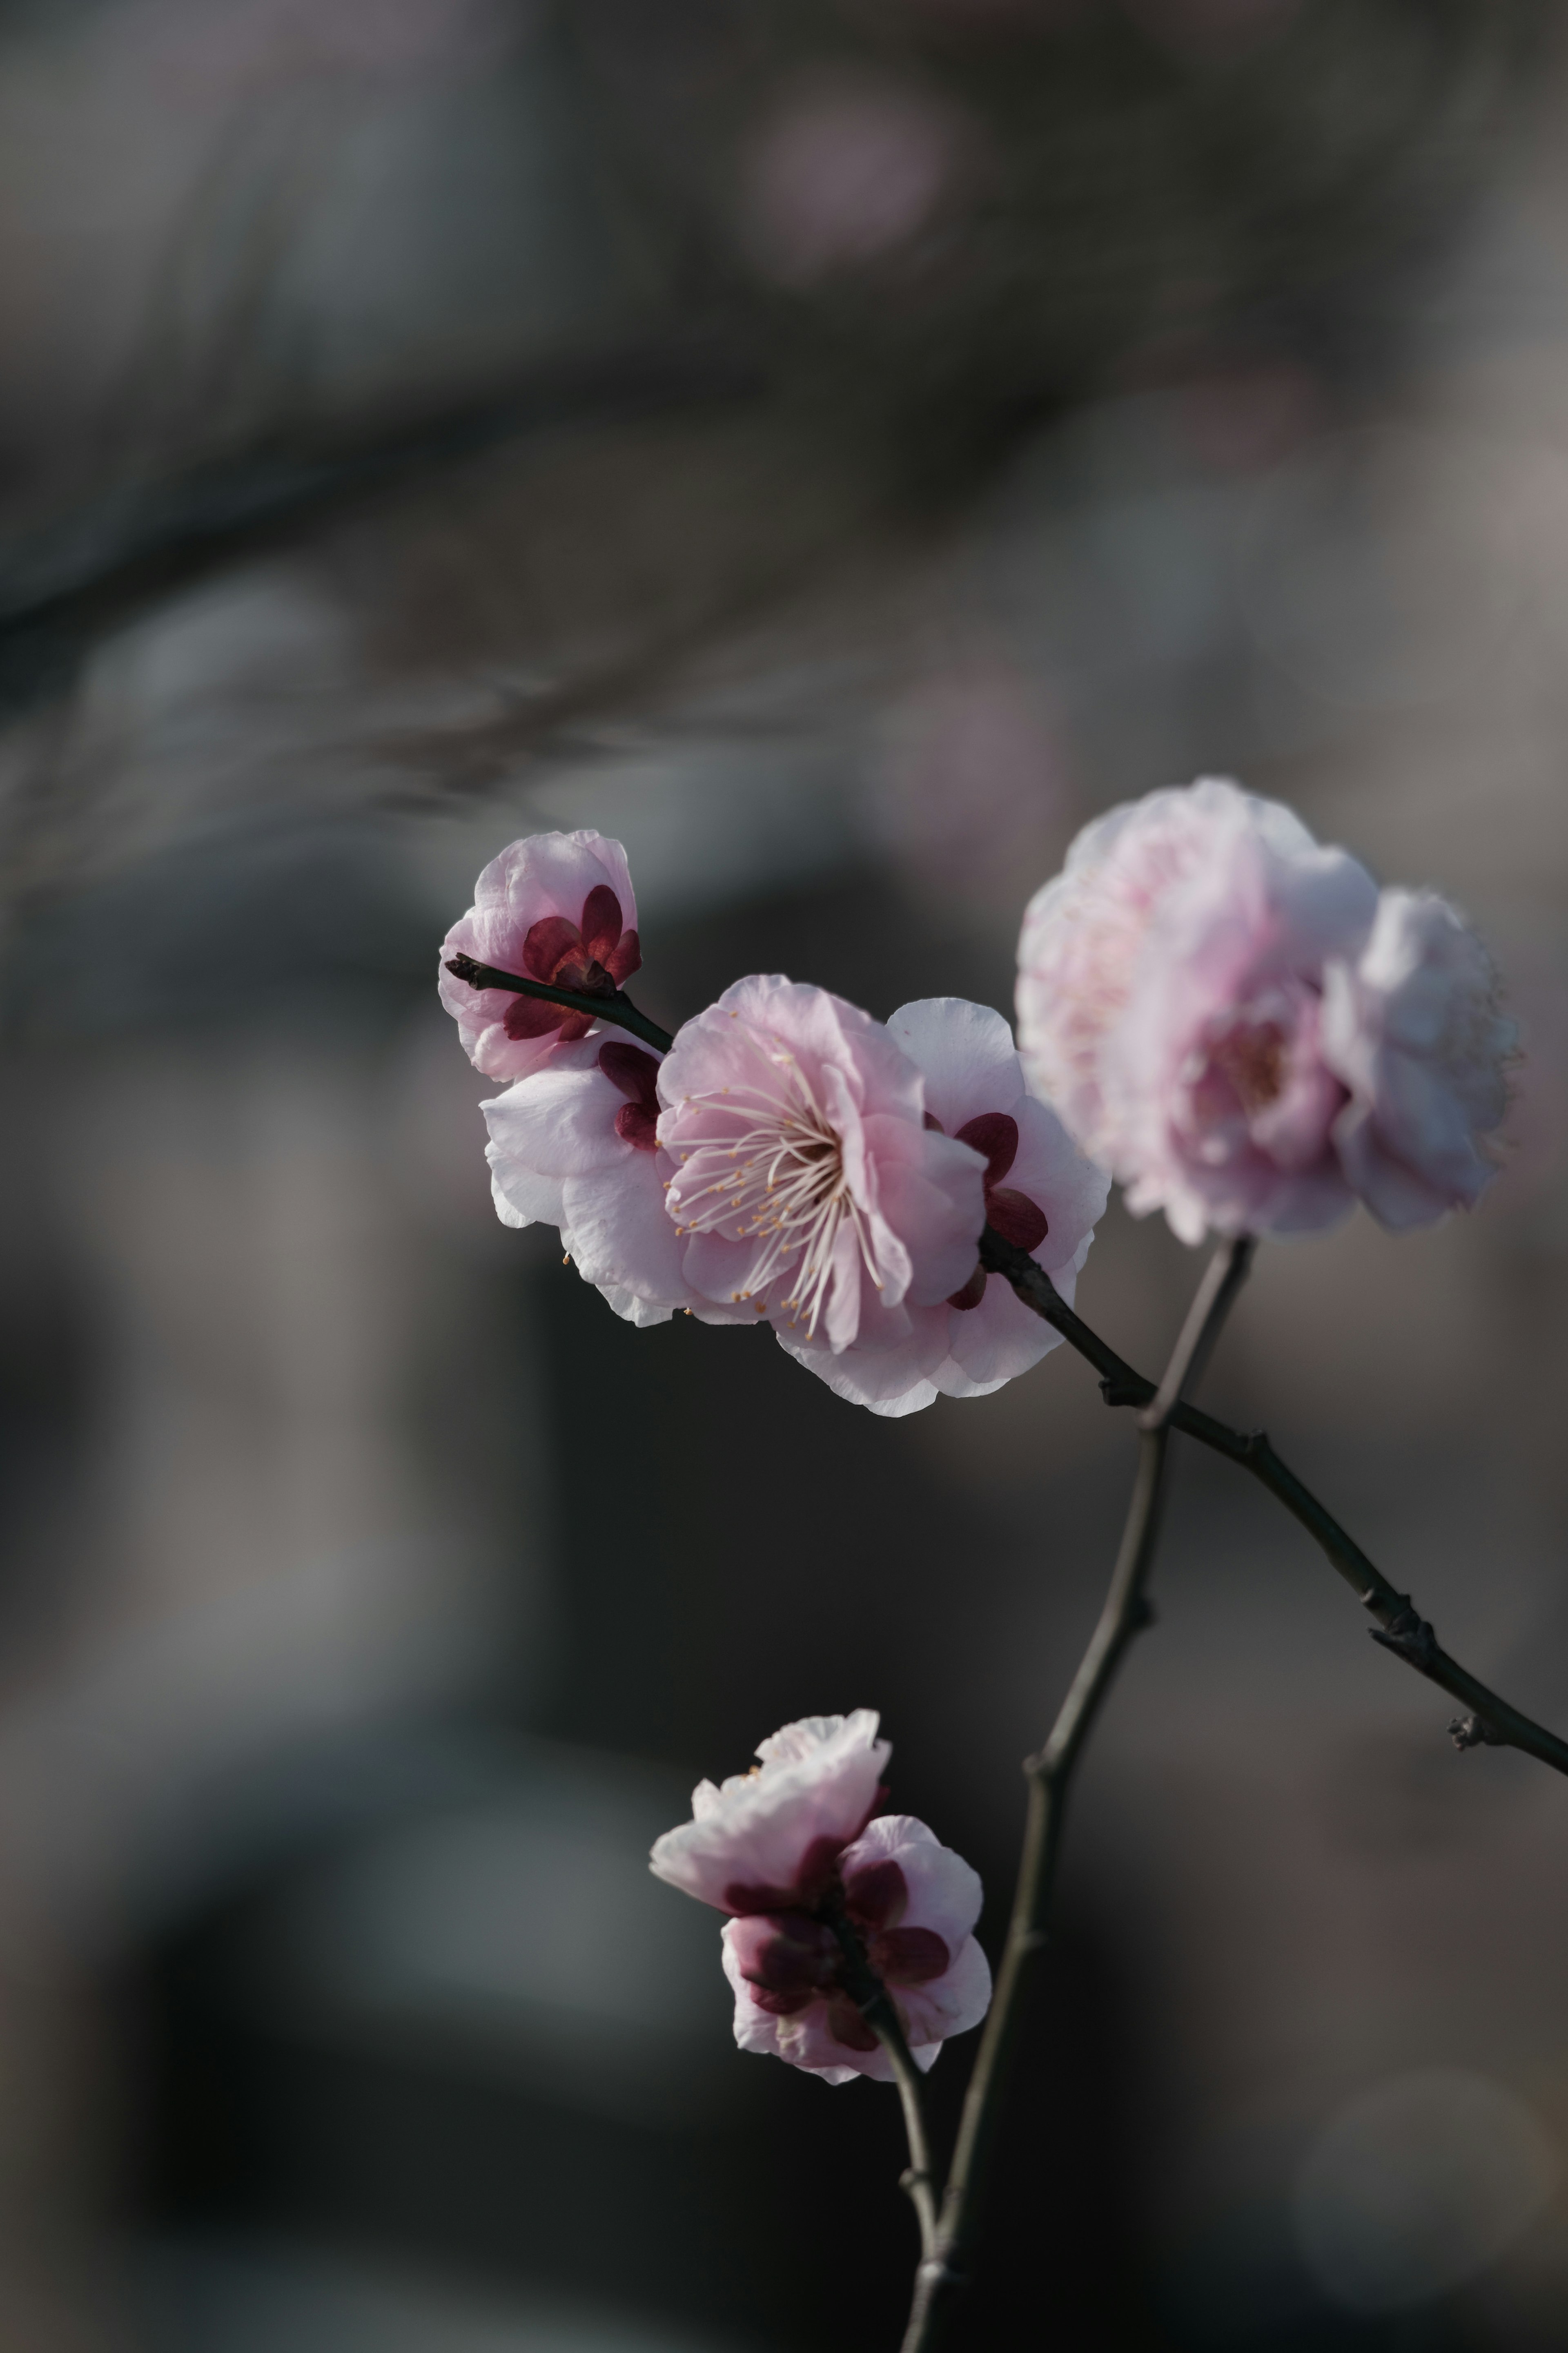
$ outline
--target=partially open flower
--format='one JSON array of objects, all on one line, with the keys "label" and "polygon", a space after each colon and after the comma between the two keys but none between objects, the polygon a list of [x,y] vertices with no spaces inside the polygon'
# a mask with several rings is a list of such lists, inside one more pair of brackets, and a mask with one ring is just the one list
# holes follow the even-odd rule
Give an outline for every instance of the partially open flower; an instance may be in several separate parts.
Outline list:
[{"label": "partially open flower", "polygon": [[830,993],[774,976],[745,978],[680,1030],[658,1074],[658,1141],[676,1164],[668,1196],[669,1214],[685,1239],[684,1277],[722,1321],[768,1317],[786,1344],[838,1356],[849,1347],[891,1348],[909,1337],[911,1309],[939,1303],[970,1279],[984,1219],[984,1155],[927,1126],[921,1073],[884,1027]]},{"label": "partially open flower", "polygon": [[594,1027],[593,1017],[513,991],[475,987],[447,971],[447,961],[459,953],[497,969],[586,995],[611,995],[640,966],[636,904],[622,844],[592,831],[538,834],[512,843],[485,868],[477,883],[475,904],[451,929],[442,945],[439,992],[473,1063],[489,1077],[521,1079],[550,1060],[557,1048],[585,1037]]},{"label": "partially open flower", "polygon": [[639,1325],[668,1321],[673,1310],[694,1301],[680,1271],[680,1242],[665,1210],[665,1187],[674,1166],[658,1147],[656,1134],[658,1058],[613,1029],[558,1048],[551,1061],[484,1104],[494,1201],[502,1222],[519,1228],[538,1221],[554,1225],[584,1279],[598,1286],[617,1314]]},{"label": "partially open flower", "polygon": [[[984,1222],[1034,1256],[1069,1303],[1110,1187],[1107,1175],[1080,1154],[1052,1109],[1029,1095],[1008,1026],[994,1010],[957,998],[937,998],[907,1005],[891,1017],[888,1029],[924,1077],[927,1124],[984,1155]],[[885,1416],[901,1416],[930,1404],[939,1393],[967,1398],[989,1394],[1033,1365],[1059,1341],[1059,1335],[1021,1303],[1003,1277],[987,1277],[975,1260],[966,1282],[938,1303],[908,1307],[909,1332],[897,1344],[875,1349],[853,1347],[839,1355],[800,1345],[792,1334],[781,1333],[783,1344],[840,1395]]]},{"label": "partially open flower", "polygon": [[721,1785],[704,1782],[693,1792],[693,1820],[656,1841],[650,1867],[670,1883],[733,1915],[723,1932],[723,1966],[736,1994],[735,2035],[740,2047],[773,2053],[837,2083],[859,2073],[888,2077],[891,2069],[847,1988],[846,1942],[858,1948],[892,1999],[917,2062],[929,2068],[943,2039],[978,2022],[989,2006],[990,1969],[972,1933],[981,1907],[981,1883],[973,1870],[911,1817],[875,1815],[886,1795],[879,1776],[890,1752],[871,1710],[809,1719],[787,1725],[758,1746],[759,1767]]},{"label": "partially open flower", "polygon": [[[917,2064],[929,2070],[946,2038],[979,2023],[990,2004],[989,1965],[973,1932],[982,1904],[981,1883],[973,1869],[913,1817],[886,1815],[876,1819],[839,1859],[839,1900],[845,1919],[892,2001]],[[722,1932],[723,1967],[736,1996],[734,2035],[740,2048],[779,2057],[837,2084],[860,2073],[890,2081],[891,2064],[846,1989],[844,1956],[837,1933],[821,1916],[796,1911],[734,1918]]]}]

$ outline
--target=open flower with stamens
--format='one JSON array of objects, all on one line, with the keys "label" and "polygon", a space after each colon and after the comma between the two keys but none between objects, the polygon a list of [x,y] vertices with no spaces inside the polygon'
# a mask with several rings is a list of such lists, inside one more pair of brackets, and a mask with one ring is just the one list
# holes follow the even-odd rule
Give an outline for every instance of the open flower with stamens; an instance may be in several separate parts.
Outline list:
[{"label": "open flower with stamens", "polygon": [[[1069,1303],[1110,1187],[1106,1173],[1081,1155],[1052,1109],[1030,1096],[1007,1023],[991,1008],[952,997],[917,1001],[890,1017],[889,1031],[923,1074],[927,1124],[984,1154],[984,1204],[986,1223],[1033,1255]],[[1059,1335],[1020,1302],[1008,1282],[985,1273],[975,1261],[966,1282],[945,1300],[908,1309],[910,1331],[898,1345],[872,1351],[853,1346],[839,1356],[800,1347],[786,1332],[783,1343],[839,1394],[884,1416],[901,1416],[931,1403],[938,1394],[970,1397],[990,1394],[1059,1344]]]},{"label": "open flower with stamens", "polygon": [[476,1067],[495,1079],[520,1079],[551,1060],[559,1048],[586,1037],[595,1026],[591,1016],[515,992],[474,987],[447,971],[447,960],[459,954],[500,970],[591,996],[610,996],[640,966],[637,912],[625,851],[618,841],[586,830],[535,835],[512,843],[484,869],[476,886],[475,904],[451,928],[442,946],[438,994],[458,1022],[461,1041]]},{"label": "open flower with stamens", "polygon": [[847,1989],[847,1943],[859,1950],[890,1996],[917,2063],[929,2069],[944,2038],[980,2022],[990,2002],[990,1971],[973,1932],[981,1906],[981,1883],[973,1870],[913,1818],[879,1814],[881,1771],[890,1752],[871,1710],[808,1719],[786,1726],[759,1745],[754,1770],[693,1791],[693,1820],[657,1841],[650,1862],[656,1875],[732,1915],[722,1934],[722,1962],[736,1996],[734,2034],[741,2048],[771,2053],[838,2084],[860,2073],[889,2079],[891,2067]]},{"label": "open flower with stamens", "polygon": [[554,1225],[584,1279],[598,1286],[616,1313],[639,1325],[668,1321],[674,1308],[698,1304],[680,1273],[680,1241],[665,1210],[665,1187],[673,1166],[656,1143],[658,1057],[608,1029],[559,1048],[551,1061],[483,1104],[495,1206],[503,1223],[521,1228],[538,1221]]},{"label": "open flower with stamens", "polygon": [[984,1218],[984,1155],[926,1125],[922,1075],[881,1024],[826,991],[773,976],[745,978],[680,1030],[658,1074],[658,1142],[675,1164],[667,1196],[668,1213],[684,1239],[683,1275],[717,1320],[768,1320],[796,1347],[838,1356],[852,1346],[890,1348],[909,1336],[911,1309],[939,1303],[970,1278]]}]

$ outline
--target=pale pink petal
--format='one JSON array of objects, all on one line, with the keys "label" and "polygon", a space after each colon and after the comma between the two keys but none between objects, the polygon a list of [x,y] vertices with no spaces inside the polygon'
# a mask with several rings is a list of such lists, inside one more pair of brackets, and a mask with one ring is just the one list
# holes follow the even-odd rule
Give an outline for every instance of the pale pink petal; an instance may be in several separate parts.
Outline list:
[{"label": "pale pink petal", "polygon": [[925,1081],[925,1104],[950,1137],[972,1119],[992,1112],[1017,1115],[1016,1105],[1026,1098],[1024,1079],[1008,1023],[992,1008],[953,997],[907,1003],[890,1017],[888,1027],[894,1039],[918,1065]]},{"label": "pale pink petal", "polygon": [[978,1941],[971,1935],[958,1947],[952,1967],[940,1978],[925,1985],[899,1989],[898,2001],[915,2060],[924,2069],[930,2069],[944,2040],[981,2023],[990,2007],[993,1985],[989,1964]]},{"label": "pale pink petal", "polygon": [[890,1745],[878,1738],[876,1712],[861,1709],[846,1717],[810,1718],[786,1728],[759,1747],[760,1767],[721,1784],[703,1783],[693,1793],[693,1820],[661,1836],[651,1852],[654,1873],[721,1909],[736,1909],[730,1892],[737,1888],[789,1890],[819,1841],[834,1841],[838,1849],[858,1834],[875,1800]]},{"label": "pale pink petal", "polygon": [[664,1174],[669,1166],[665,1155],[633,1149],[617,1139],[618,1152],[612,1165],[564,1180],[562,1190],[562,1237],[585,1279],[605,1289],[665,1309],[692,1304],[692,1293],[683,1273],[681,1243],[665,1209]]},{"label": "pale pink petal", "polygon": [[[489,1137],[487,1155],[495,1171],[512,1164],[560,1180],[616,1163],[628,1150],[616,1132],[615,1120],[626,1099],[596,1066],[597,1039],[560,1049],[555,1061],[481,1104]],[[656,1155],[640,1155],[651,1166]]]},{"label": "pale pink petal", "polygon": [[512,1229],[523,1229],[534,1223],[544,1223],[560,1228],[563,1222],[563,1187],[561,1179],[542,1176],[519,1166],[510,1164],[492,1168],[491,1186],[493,1204],[500,1223]]},{"label": "pale pink petal", "polygon": [[855,1873],[885,1861],[896,1862],[904,1876],[909,1895],[902,1923],[934,1930],[953,1951],[973,1930],[982,1912],[983,1890],[979,1875],[957,1853],[942,1845],[925,1823],[913,1817],[888,1814],[876,1817],[841,1858],[840,1870],[847,1885],[852,1883]]},{"label": "pale pink petal", "polygon": [[946,1354],[948,1320],[952,1313],[944,1304],[939,1307],[905,1309],[900,1315],[903,1329],[880,1348],[864,1345],[837,1355],[801,1340],[785,1328],[777,1335],[782,1346],[842,1398],[883,1415],[900,1416],[932,1400],[931,1378]]}]

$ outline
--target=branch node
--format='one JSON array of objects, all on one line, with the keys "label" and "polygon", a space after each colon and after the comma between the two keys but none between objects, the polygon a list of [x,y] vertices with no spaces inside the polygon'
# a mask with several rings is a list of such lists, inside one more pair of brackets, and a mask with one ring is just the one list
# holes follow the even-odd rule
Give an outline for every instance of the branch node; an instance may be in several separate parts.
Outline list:
[{"label": "branch node", "polygon": [[1155,1605],[1147,1595],[1141,1593],[1133,1599],[1128,1609],[1127,1620],[1129,1633],[1135,1634],[1151,1627],[1156,1622],[1157,1615]]},{"label": "branch node", "polygon": [[967,2283],[967,2275],[951,2265],[943,2256],[931,2256],[921,2263],[917,2275],[920,2281],[933,2291],[964,2286]]},{"label": "branch node", "polygon": [[1447,1728],[1455,1747],[1461,1751],[1481,1745],[1506,1746],[1511,1745],[1489,1719],[1479,1712],[1473,1712],[1468,1715],[1453,1719]]},{"label": "branch node", "polygon": [[1386,1627],[1374,1627],[1369,1630],[1373,1639],[1422,1672],[1430,1672],[1437,1662],[1438,1648],[1434,1628],[1418,1614],[1407,1599],[1403,1607]]},{"label": "branch node", "polygon": [[1103,1377],[1099,1384],[1104,1402],[1110,1407],[1119,1409],[1142,1404],[1148,1394],[1147,1383],[1125,1372],[1118,1372]]}]

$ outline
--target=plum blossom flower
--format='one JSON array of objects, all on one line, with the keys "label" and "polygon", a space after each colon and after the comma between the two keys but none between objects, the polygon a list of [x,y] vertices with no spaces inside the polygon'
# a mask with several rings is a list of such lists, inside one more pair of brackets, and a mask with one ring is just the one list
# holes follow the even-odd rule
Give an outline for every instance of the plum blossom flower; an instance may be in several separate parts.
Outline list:
[{"label": "plum blossom flower", "polygon": [[1134,1215],[1162,1208],[1177,1235],[1303,1230],[1335,1223],[1361,1196],[1386,1224],[1418,1224],[1477,1196],[1490,1168],[1479,1139],[1502,1112],[1500,1068],[1507,1028],[1496,1019],[1483,952],[1444,902],[1379,894],[1370,874],[1344,850],[1321,848],[1290,811],[1212,778],[1114,809],[1079,833],[1063,870],[1030,903],[1020,941],[1019,1044],[1032,1089],[1055,1103],[1079,1142],[1125,1184]]},{"label": "plum blossom flower", "polygon": [[[839,1858],[843,1914],[864,1947],[868,1961],[890,1996],[916,2064],[929,2071],[944,2040],[980,2022],[990,2004],[991,1976],[984,1954],[972,1932],[981,1908],[982,1886],[974,1871],[912,1817],[887,1815],[875,1820]],[[740,2049],[774,2055],[837,2084],[861,2073],[890,2081],[891,2063],[841,1982],[842,1951],[834,1929],[818,1917],[798,1911],[731,1919],[721,1932],[723,1968],[736,1997],[733,2033]]]},{"label": "plum blossom flower", "polygon": [[890,1752],[872,1710],[793,1723],[758,1746],[759,1767],[718,1787],[705,1781],[693,1792],[693,1820],[658,1840],[650,1862],[656,1875],[732,1915],[722,1933],[722,1965],[736,1995],[735,2038],[741,2048],[773,2053],[837,2084],[859,2073],[889,2078],[890,2065],[845,1986],[846,1940],[857,1941],[893,2001],[918,2063],[929,2069],[944,2038],[979,2022],[990,2002],[990,1970],[972,1932],[981,1906],[981,1883],[973,1870],[910,1817],[879,1815],[881,1771]]},{"label": "plum blossom flower", "polygon": [[1324,1056],[1351,1092],[1335,1129],[1337,1149],[1351,1182],[1382,1223],[1394,1230],[1427,1224],[1453,1205],[1471,1206],[1498,1170],[1483,1144],[1507,1109],[1506,1064],[1515,1046],[1515,1026],[1498,1011],[1496,975],[1481,944],[1449,905],[1435,893],[1387,889],[1382,894],[1371,934],[1357,964],[1331,964],[1326,973],[1322,1024]]},{"label": "plum blossom flower", "polygon": [[439,994],[458,1022],[462,1044],[478,1069],[495,1079],[520,1079],[545,1065],[561,1047],[583,1039],[595,1027],[589,1016],[500,988],[477,988],[447,971],[447,960],[459,953],[500,970],[593,996],[613,994],[640,965],[636,904],[624,849],[618,841],[587,830],[534,835],[512,843],[484,869],[476,886],[475,904],[450,929],[441,951]]},{"label": "plum blossom flower", "polygon": [[679,1266],[680,1243],[665,1208],[665,1185],[674,1167],[656,1138],[658,1057],[613,1031],[558,1047],[552,1060],[481,1106],[488,1126],[493,1198],[502,1223],[521,1228],[537,1221],[554,1225],[584,1279],[598,1286],[616,1313],[639,1326],[668,1321],[674,1309],[693,1303]]},{"label": "plum blossom flower", "polygon": [[742,979],[680,1030],[658,1073],[658,1144],[675,1164],[667,1196],[668,1212],[685,1243],[681,1271],[711,1320],[770,1320],[800,1353],[894,1348],[910,1336],[912,1310],[939,1303],[969,1280],[984,1220],[984,1160],[980,1153],[927,1125],[922,1075],[884,1027],[828,992],[773,976]]},{"label": "plum blossom flower", "polygon": [[[889,1033],[923,1074],[927,1124],[984,1155],[984,1222],[1035,1256],[1069,1303],[1110,1187],[1107,1174],[1082,1156],[1052,1109],[1029,1095],[1008,1026],[993,1009],[952,997],[919,1001],[901,1008],[889,1021]],[[939,1303],[908,1307],[909,1333],[895,1345],[834,1356],[780,1334],[784,1345],[839,1394],[884,1416],[900,1416],[929,1405],[938,1394],[969,1397],[989,1394],[1026,1370],[1058,1343],[1059,1335],[1021,1303],[1006,1281],[985,1273],[975,1261],[966,1282]]]}]

